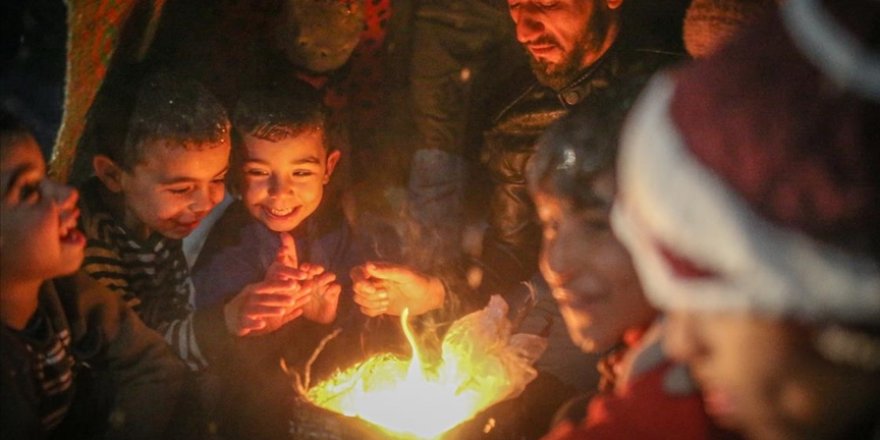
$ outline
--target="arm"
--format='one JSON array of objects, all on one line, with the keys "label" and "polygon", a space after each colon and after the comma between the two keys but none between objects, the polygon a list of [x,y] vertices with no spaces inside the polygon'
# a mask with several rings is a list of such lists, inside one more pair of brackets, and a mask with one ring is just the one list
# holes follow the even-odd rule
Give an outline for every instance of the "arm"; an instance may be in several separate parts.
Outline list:
[{"label": "arm", "polygon": [[70,322],[73,335],[81,342],[99,341],[103,346],[97,347],[96,356],[102,356],[116,390],[113,405],[113,413],[123,415],[116,424],[110,423],[108,436],[112,438],[160,438],[165,431],[179,396],[184,379],[185,368],[169,349],[160,336],[148,328],[120,298],[84,274],[79,274],[72,277],[56,280],[59,292],[76,292],[77,313]]}]

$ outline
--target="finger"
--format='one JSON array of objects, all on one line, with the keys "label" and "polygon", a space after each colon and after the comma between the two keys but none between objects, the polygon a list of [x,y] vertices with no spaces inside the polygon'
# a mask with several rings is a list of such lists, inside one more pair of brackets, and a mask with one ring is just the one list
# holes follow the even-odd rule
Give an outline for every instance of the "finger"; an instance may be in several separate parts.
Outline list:
[{"label": "finger", "polygon": [[281,242],[278,253],[278,261],[290,267],[298,267],[298,258],[294,239],[290,233],[283,232],[279,234]]},{"label": "finger", "polygon": [[364,265],[360,265],[362,266],[357,266],[351,269],[350,274],[349,274],[353,282],[363,281],[368,279],[368,274]]},{"label": "finger", "polygon": [[272,280],[267,280],[248,286],[247,291],[257,294],[276,293],[285,293],[290,294],[299,290],[300,290],[300,284],[293,280],[282,280],[274,279]]},{"label": "finger", "polygon": [[371,309],[369,308],[361,307],[360,309],[361,313],[369,317],[375,317],[384,314],[384,310]]},{"label": "finger", "polygon": [[368,275],[371,277],[387,280],[396,281],[408,281],[416,275],[416,272],[408,267],[384,262],[370,262],[365,265]]},{"label": "finger", "polygon": [[294,295],[277,293],[275,294],[254,294],[249,296],[247,300],[248,305],[252,304],[273,307],[281,307],[288,308],[294,306],[299,298],[308,296],[307,294],[295,296]]},{"label": "finger", "polygon": [[356,293],[354,298],[356,303],[363,307],[385,309],[389,306],[389,300],[386,298],[379,298],[375,296],[361,295]]},{"label": "finger", "polygon": [[353,283],[352,287],[355,292],[364,295],[373,295],[377,294],[377,286],[373,283],[369,281],[363,280],[365,281],[357,281]]},{"label": "finger", "polygon": [[288,313],[283,316],[282,321],[282,325],[294,320],[299,317],[303,314],[303,309],[301,308],[297,308],[290,310]]},{"label": "finger", "polygon": [[252,318],[244,316],[246,317],[242,317],[239,323],[239,328],[238,332],[239,336],[243,336],[252,332],[264,329],[267,324],[263,319]]},{"label": "finger", "polygon": [[302,263],[299,267],[302,271],[313,277],[321,274],[326,271],[324,267],[320,265],[311,263]]},{"label": "finger", "polygon": [[270,270],[275,278],[283,280],[295,280],[299,281],[307,279],[311,276],[300,268],[292,267],[277,263],[274,263]]},{"label": "finger", "polygon": [[268,306],[260,304],[249,304],[241,309],[242,322],[246,319],[250,319],[278,317],[282,316],[287,312],[288,308],[286,307]]}]

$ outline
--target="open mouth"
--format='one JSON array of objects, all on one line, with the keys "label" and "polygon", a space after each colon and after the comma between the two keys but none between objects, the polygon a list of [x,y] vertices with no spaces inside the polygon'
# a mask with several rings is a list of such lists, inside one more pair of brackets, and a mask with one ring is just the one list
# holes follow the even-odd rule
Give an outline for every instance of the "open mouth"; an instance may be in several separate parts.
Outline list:
[{"label": "open mouth", "polygon": [[273,208],[264,206],[262,209],[266,215],[269,219],[280,220],[285,220],[293,217],[299,211],[299,207],[281,208]]},{"label": "open mouth", "polygon": [[67,244],[80,245],[85,243],[85,237],[83,233],[77,229],[77,220],[79,216],[79,210],[77,209],[70,214],[62,218],[59,227],[59,235],[61,242]]}]

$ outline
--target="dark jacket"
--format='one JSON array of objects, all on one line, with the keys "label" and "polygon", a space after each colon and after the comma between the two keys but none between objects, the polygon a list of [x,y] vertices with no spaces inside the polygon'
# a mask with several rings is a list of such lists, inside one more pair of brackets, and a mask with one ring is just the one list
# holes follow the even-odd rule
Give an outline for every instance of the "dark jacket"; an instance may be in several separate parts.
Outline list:
[{"label": "dark jacket", "polygon": [[185,367],[172,353],[160,335],[148,329],[120,298],[83,273],[46,282],[41,288],[38,313],[43,313],[53,334],[70,332],[70,344],[66,350],[72,354],[74,380],[68,400],[66,416],[53,432],[46,432],[41,425],[39,415],[43,397],[34,370],[35,357],[28,347],[40,343],[19,332],[3,326],[0,330],[2,341],[0,348],[0,382],[2,386],[0,437],[4,439],[67,438],[74,434],[78,438],[98,437],[151,439],[164,437],[184,380]]},{"label": "dark jacket", "polygon": [[599,106],[609,102],[629,109],[643,86],[654,72],[681,58],[666,52],[634,48],[619,40],[596,62],[585,70],[569,85],[557,91],[536,82],[502,111],[494,120],[492,128],[486,132],[483,159],[489,170],[493,183],[490,205],[489,227],[484,238],[482,256],[484,274],[481,290],[488,294],[505,291],[513,284],[528,280],[536,272],[541,240],[541,230],[534,206],[526,186],[525,168],[535,151],[537,138],[554,122],[576,105],[587,105],[594,100]]}]

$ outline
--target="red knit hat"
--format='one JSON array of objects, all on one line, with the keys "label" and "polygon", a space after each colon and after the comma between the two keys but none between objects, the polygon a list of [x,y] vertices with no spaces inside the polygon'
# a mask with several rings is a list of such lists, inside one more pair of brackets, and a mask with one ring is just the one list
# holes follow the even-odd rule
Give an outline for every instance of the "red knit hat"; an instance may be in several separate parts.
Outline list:
[{"label": "red knit hat", "polygon": [[688,53],[695,58],[701,58],[707,56],[722,46],[747,25],[757,20],[775,7],[777,0],[693,0],[686,11],[683,26],[683,42]]},{"label": "red knit hat", "polygon": [[623,136],[619,167],[619,192],[613,215],[615,231],[630,250],[650,300],[663,309],[748,310],[825,322],[877,326],[880,321],[880,52],[861,43],[852,29],[871,29],[859,23],[880,16],[880,2],[852,1],[840,6],[847,15],[842,21],[815,0],[788,0],[777,14],[760,23],[720,51],[677,72],[655,78],[635,108]]}]

